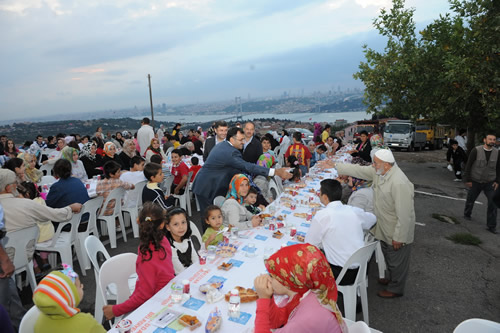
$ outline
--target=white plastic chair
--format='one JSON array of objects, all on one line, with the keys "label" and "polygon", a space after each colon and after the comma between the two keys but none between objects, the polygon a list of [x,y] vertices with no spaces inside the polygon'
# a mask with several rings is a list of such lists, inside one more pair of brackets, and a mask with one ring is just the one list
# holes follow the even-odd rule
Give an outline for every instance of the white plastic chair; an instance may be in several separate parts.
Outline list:
[{"label": "white plastic chair", "polygon": [[[117,289],[116,305],[122,303],[130,297],[131,293],[128,282],[130,276],[136,272],[136,266],[137,254],[133,253],[123,253],[110,258],[103,263],[100,269],[99,276],[99,288],[101,292],[101,295],[105,295],[107,287],[111,284],[115,284]],[[122,318],[121,317],[115,318],[115,324]],[[108,304],[106,300],[104,304]]]},{"label": "white plastic chair", "polygon": [[269,182],[269,192],[270,192],[273,199],[274,200],[276,200],[279,196],[281,193],[281,192],[278,187],[278,186],[273,178]]},{"label": "white plastic chair", "polygon": [[357,322],[352,323],[349,325],[348,323],[348,332],[351,333],[371,333],[371,331],[369,327],[365,322],[361,321],[357,321]]},{"label": "white plastic chair", "polygon": [[192,171],[188,173],[187,182],[186,184],[184,193],[182,195],[178,195],[174,194],[172,195],[176,198],[179,199],[180,203],[180,207],[187,211],[189,217],[190,216],[192,215],[191,209],[190,194],[190,188],[189,186],[193,172]]},{"label": "white plastic chair", "polygon": [[47,176],[42,176],[42,177],[38,184],[40,186],[51,184],[52,184],[57,181],[55,177],[50,175],[45,175]]},{"label": "white plastic chair", "polygon": [[191,221],[190,222],[190,227],[192,231],[192,236],[195,236],[198,240],[201,247],[203,248],[203,246],[202,237],[200,232],[196,224]]},{"label": "white plastic chair", "polygon": [[172,183],[173,183],[174,177],[173,175],[169,175],[165,177],[163,183],[162,181],[161,187],[163,190],[165,194],[165,195],[169,196],[170,195],[170,191]]},{"label": "white plastic chair", "polygon": [[36,322],[38,318],[41,313],[37,306],[33,306],[26,313],[23,317],[21,321],[19,329],[19,333],[33,333]]},{"label": "white plastic chair", "polygon": [[[100,262],[97,255],[100,253],[104,256],[104,261],[108,260],[110,256],[106,249],[99,239],[95,236],[88,236],[85,240],[84,244],[87,255],[91,262],[94,270],[96,290],[95,299],[95,307],[94,316],[99,323],[102,323],[103,315],[102,307],[106,304],[105,300],[116,300],[116,286],[112,284],[107,289],[105,295],[102,295],[101,291],[98,287],[99,282]],[[133,274],[128,280],[130,292],[133,293],[137,278],[137,274]]]},{"label": "white plastic chair", "polygon": [[[126,190],[122,187],[119,187],[112,190],[104,202],[101,210],[99,215],[97,219],[101,222],[101,234],[105,235],[107,233],[109,236],[110,244],[111,248],[116,248],[117,246],[116,224],[115,220],[118,218],[122,233],[123,239],[126,243],[127,241],[126,231],[122,214],[122,199]],[[113,200],[115,201],[113,211],[111,215],[103,215],[109,202]]]},{"label": "white plastic chair", "polygon": [[135,205],[132,207],[122,207],[122,212],[127,214],[129,219],[126,223],[127,226],[129,221],[132,227],[134,239],[139,237],[139,229],[138,225],[136,221],[138,216],[138,212],[142,209],[143,202],[142,201],[142,193],[144,188],[148,181],[142,181],[134,185],[135,186],[134,190],[131,190],[137,199]]},{"label": "white plastic chair", "polygon": [[[284,190],[283,184],[283,180],[280,176],[276,175],[274,176],[274,180],[277,186],[280,193],[282,193]],[[278,165],[274,166],[277,168],[282,168]]]},{"label": "white plastic chair", "polygon": [[170,147],[166,150],[165,155],[169,156],[168,155],[174,150],[174,147]]},{"label": "white plastic chair", "polygon": [[[36,250],[40,251],[53,252],[49,254],[49,264],[53,267],[57,267],[57,253],[59,253],[62,262],[74,266],[73,263],[72,247],[75,248],[82,275],[86,276],[85,265],[83,250],[78,237],[78,227],[81,221],[82,211],[78,213],[74,213],[70,221],[58,223],[57,229],[52,239],[45,242],[39,243],[36,244]],[[62,230],[66,225],[70,225],[71,229],[70,232],[62,232]]]},{"label": "white plastic chair", "polygon": [[218,196],[214,198],[213,203],[215,205],[219,207],[223,207],[222,206],[226,199],[224,196]]},{"label": "white plastic chair", "polygon": [[473,319],[468,319],[459,324],[452,333],[496,333],[500,332],[500,323],[488,320],[476,318],[471,318]]},{"label": "white plastic chair", "polygon": [[[39,229],[36,225],[31,227],[7,233],[5,237],[5,249],[13,248],[15,252],[14,257],[13,264],[15,268],[15,275],[19,274],[25,270],[27,274],[27,279],[29,282],[33,293],[37,285],[33,267],[33,257],[29,261],[26,249],[30,242],[32,242],[34,250],[39,233]],[[20,290],[22,285],[21,283]]]},{"label": "white plastic chair", "polygon": [[[381,279],[385,278],[385,272],[387,268],[385,260],[385,258],[382,251],[380,242],[377,242],[377,245],[375,251],[375,257],[378,267],[379,274],[379,278]],[[365,244],[368,244],[372,242],[376,241],[374,237],[371,233],[367,232],[365,236]]]},{"label": "white plastic chair", "polygon": [[[355,321],[356,319],[356,301],[358,290],[360,291],[364,322],[369,325],[368,303],[367,290],[367,280],[366,273],[368,261],[373,253],[378,242],[373,242],[357,250],[347,261],[344,265],[342,270],[336,279],[338,292],[343,294],[345,318]],[[341,285],[339,284],[346,272],[348,268],[355,264],[359,264],[358,272],[355,280],[352,285]]]},{"label": "white plastic chair", "polygon": [[[89,214],[89,218],[87,224],[87,229],[81,232],[77,232],[77,238],[78,236],[80,246],[83,247],[86,238],[91,234],[98,236],[98,232],[96,224],[97,222],[97,216],[98,212],[101,208],[103,201],[103,196],[99,196],[89,200],[83,204],[81,211],[81,215],[83,216],[87,213]],[[84,268],[86,270],[91,268],[90,262],[87,256],[83,254]],[[83,248],[82,253],[84,254]]]},{"label": "white plastic chair", "polygon": [[52,174],[54,164],[50,164],[49,163],[42,165],[39,170],[43,172],[45,174],[43,175],[51,176]]}]

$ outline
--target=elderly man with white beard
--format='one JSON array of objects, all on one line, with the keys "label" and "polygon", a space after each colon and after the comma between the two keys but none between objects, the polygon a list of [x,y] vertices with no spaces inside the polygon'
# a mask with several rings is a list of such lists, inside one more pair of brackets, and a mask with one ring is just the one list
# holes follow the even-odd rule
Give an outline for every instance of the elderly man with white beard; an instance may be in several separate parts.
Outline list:
[{"label": "elderly man with white beard", "polygon": [[374,213],[377,218],[377,222],[371,230],[372,234],[380,241],[389,273],[388,279],[379,279],[379,283],[387,286],[387,290],[379,291],[378,296],[385,298],[399,297],[403,295],[406,281],[408,275],[411,245],[414,239],[415,220],[414,201],[414,187],[399,167],[395,163],[394,157],[391,151],[387,149],[381,149],[375,154],[372,166],[363,166],[351,164],[339,164],[329,161],[320,162],[320,167],[335,167],[340,174],[367,180],[373,182],[374,200]]}]

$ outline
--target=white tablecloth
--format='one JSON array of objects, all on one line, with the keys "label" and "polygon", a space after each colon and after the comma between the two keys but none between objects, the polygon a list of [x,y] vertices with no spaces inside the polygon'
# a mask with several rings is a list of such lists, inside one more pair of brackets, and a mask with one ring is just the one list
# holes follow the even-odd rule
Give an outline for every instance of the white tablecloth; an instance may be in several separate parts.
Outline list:
[{"label": "white tablecloth", "polygon": [[[206,322],[210,312],[217,307],[221,311],[223,319],[219,332],[253,332],[256,309],[256,302],[241,304],[240,311],[247,319],[246,323],[236,323],[228,319],[228,303],[224,300],[212,304],[208,303],[205,296],[199,290],[200,285],[206,283],[211,279],[224,279],[224,284],[221,292],[225,294],[236,286],[247,288],[253,288],[253,282],[256,276],[267,273],[264,263],[264,255],[268,256],[277,251],[280,247],[297,243],[296,239],[289,236],[291,227],[295,226],[298,232],[306,233],[310,227],[305,218],[296,217],[293,213],[306,213],[311,210],[308,205],[309,197],[314,197],[314,202],[319,202],[319,198],[310,189],[318,190],[321,179],[316,177],[331,178],[336,177],[336,170],[325,173],[318,173],[314,179],[307,182],[307,187],[298,190],[298,195],[293,197],[296,203],[303,201],[304,205],[298,204],[295,210],[280,205],[280,200],[276,199],[277,210],[275,216],[286,214],[286,221],[287,228],[281,229],[285,235],[280,240],[272,237],[273,232],[263,227],[239,232],[248,238],[231,239],[230,243],[237,245],[239,249],[232,258],[224,258],[218,257],[214,260],[207,260],[207,265],[194,264],[177,276],[166,286],[149,300],[136,310],[130,314],[126,318],[131,320],[133,324],[132,332],[152,332],[156,333],[175,332],[169,328],[161,329],[152,324],[155,318],[168,307],[173,310],[190,315],[195,315],[203,325],[192,332],[204,332]],[[190,281],[191,289],[191,299],[177,303],[171,302],[171,285],[186,279]],[[239,267],[233,263],[233,267],[228,271],[216,269],[220,264],[231,260],[236,261]],[[244,248],[251,243],[255,244],[255,256],[248,256]],[[199,305],[199,308],[188,308],[189,304]],[[118,332],[115,328],[108,332]]]}]

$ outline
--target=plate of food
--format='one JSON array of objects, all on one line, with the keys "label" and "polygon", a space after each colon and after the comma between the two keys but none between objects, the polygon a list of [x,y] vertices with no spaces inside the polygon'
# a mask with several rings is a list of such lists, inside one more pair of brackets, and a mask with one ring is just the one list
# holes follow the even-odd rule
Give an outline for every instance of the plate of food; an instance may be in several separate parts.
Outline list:
[{"label": "plate of food", "polygon": [[303,219],[307,218],[307,213],[294,213],[293,215],[296,217],[301,218],[305,218]]},{"label": "plate of food", "polygon": [[222,264],[218,266],[218,269],[222,270],[226,270],[226,271],[230,270],[233,266],[233,265],[234,264],[230,263],[223,262]]},{"label": "plate of food", "polygon": [[319,203],[312,202],[308,204],[310,208],[320,208],[321,206],[321,204]]},{"label": "plate of food", "polygon": [[284,234],[278,230],[279,231],[274,232],[272,236],[275,238],[280,239],[284,236]]},{"label": "plate of food", "polygon": [[304,232],[297,232],[295,236],[296,240],[303,243],[304,241],[305,243],[305,236],[306,236]]},{"label": "plate of food", "polygon": [[[242,303],[247,303],[255,301],[258,299],[258,295],[255,290],[249,288],[245,288],[238,286],[237,286],[232,289],[236,289],[239,291],[240,301]],[[229,292],[225,294],[225,299],[228,303],[230,296],[231,292]]]},{"label": "plate of food", "polygon": [[201,326],[201,323],[199,319],[195,316],[184,314],[178,319],[179,323],[186,327],[188,327],[191,331]]},{"label": "plate of food", "polygon": [[222,314],[220,310],[216,307],[209,315],[208,319],[206,323],[205,330],[206,333],[211,333],[216,332],[220,328],[222,321]]},{"label": "plate of food", "polygon": [[219,290],[223,287],[223,283],[221,282],[216,282],[212,283],[207,283],[200,285],[199,289],[201,293],[206,294],[207,292],[210,288],[214,288],[218,290]]},{"label": "plate of food", "polygon": [[220,243],[216,251],[216,254],[222,257],[232,257],[235,253],[236,252],[238,247],[236,245],[228,243]]},{"label": "plate of food", "polygon": [[267,218],[273,217],[271,216],[273,215],[266,213],[262,213],[264,214],[259,214],[259,215],[262,219]]}]

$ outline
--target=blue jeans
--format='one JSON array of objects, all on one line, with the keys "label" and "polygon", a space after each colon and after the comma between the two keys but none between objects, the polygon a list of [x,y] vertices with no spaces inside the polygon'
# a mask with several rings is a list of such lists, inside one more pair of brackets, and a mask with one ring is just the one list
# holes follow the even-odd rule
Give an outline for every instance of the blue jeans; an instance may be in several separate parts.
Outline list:
[{"label": "blue jeans", "polygon": [[464,216],[470,217],[472,213],[473,206],[480,193],[483,191],[488,200],[487,215],[487,227],[495,230],[497,223],[496,221],[497,217],[497,207],[493,200],[495,192],[493,186],[493,182],[485,183],[480,183],[472,181],[472,187],[468,191],[464,212]]}]

